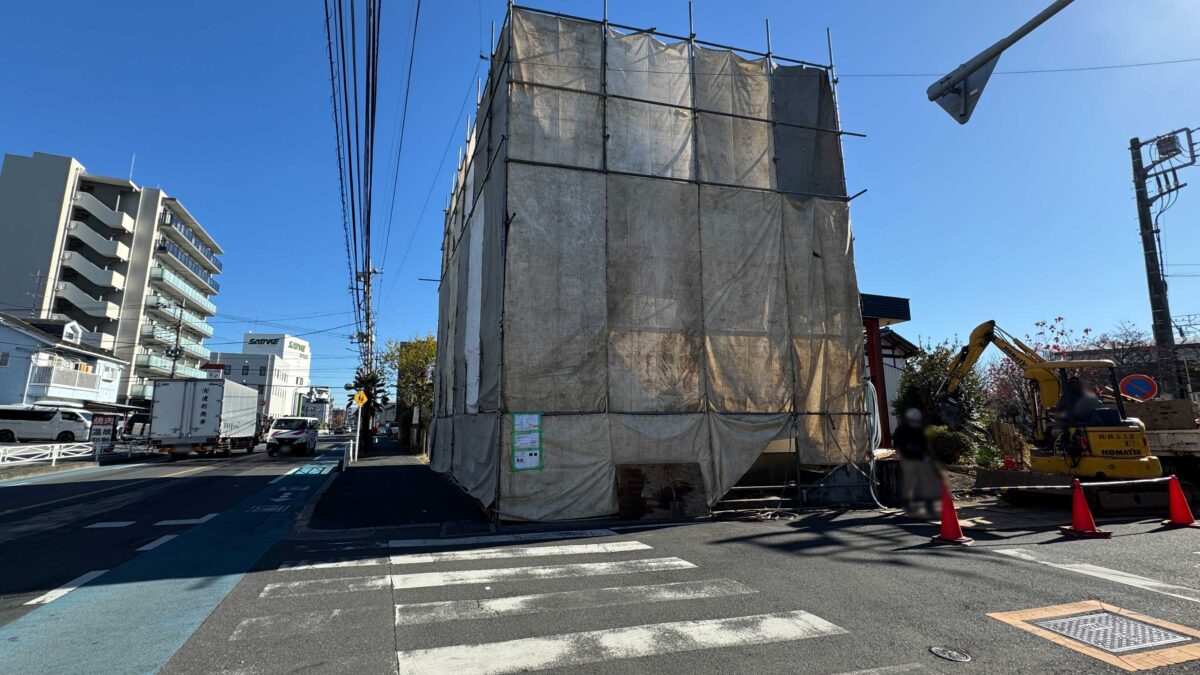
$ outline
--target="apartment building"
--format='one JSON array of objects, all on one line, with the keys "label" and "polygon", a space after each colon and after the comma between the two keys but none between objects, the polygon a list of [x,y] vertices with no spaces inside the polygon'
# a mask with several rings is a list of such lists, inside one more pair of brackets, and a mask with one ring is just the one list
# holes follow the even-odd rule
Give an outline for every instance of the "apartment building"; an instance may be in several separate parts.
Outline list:
[{"label": "apartment building", "polygon": [[180,202],[160,188],[142,187],[127,179],[93,175],[75,158],[35,152],[32,156],[6,154],[0,174],[0,233],[9,244],[0,251],[0,311],[32,318],[59,318],[77,322],[85,330],[82,343],[108,352],[131,365],[122,372],[117,392],[120,402],[138,404],[151,399],[153,377],[206,377],[201,367],[211,356],[203,341],[214,333],[207,321],[217,310],[211,299],[220,291],[215,276],[221,272],[221,248]]},{"label": "apartment building", "polygon": [[333,396],[331,390],[325,387],[313,387],[305,398],[302,408],[303,416],[316,418],[322,425],[329,425],[332,419],[334,407]]},{"label": "apartment building", "polygon": [[246,333],[241,352],[214,352],[211,357],[211,364],[223,366],[221,370],[210,370],[210,377],[223,377],[257,389],[259,393],[260,413],[269,417],[301,415],[311,387],[309,376],[311,359],[310,346],[307,341],[285,334]]}]

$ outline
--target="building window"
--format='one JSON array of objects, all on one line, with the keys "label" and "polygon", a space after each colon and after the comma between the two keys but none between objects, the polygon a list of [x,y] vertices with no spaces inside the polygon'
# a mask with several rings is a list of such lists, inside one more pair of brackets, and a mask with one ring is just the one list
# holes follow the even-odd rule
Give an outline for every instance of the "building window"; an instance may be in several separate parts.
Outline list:
[{"label": "building window", "polygon": [[259,384],[261,385],[257,385],[257,390],[259,395],[261,396],[264,392],[264,385]]},{"label": "building window", "polygon": [[267,369],[266,366],[260,366],[259,371],[259,375],[265,377]]},{"label": "building window", "polygon": [[8,367],[9,364],[10,354],[9,352],[0,352],[0,367]]},{"label": "building window", "polygon": [[232,366],[230,365],[225,365],[224,367],[224,371],[225,375],[230,375],[232,370]]},{"label": "building window", "polygon": [[249,371],[249,366],[247,365],[243,365],[242,367],[241,374],[244,376],[248,375]]}]

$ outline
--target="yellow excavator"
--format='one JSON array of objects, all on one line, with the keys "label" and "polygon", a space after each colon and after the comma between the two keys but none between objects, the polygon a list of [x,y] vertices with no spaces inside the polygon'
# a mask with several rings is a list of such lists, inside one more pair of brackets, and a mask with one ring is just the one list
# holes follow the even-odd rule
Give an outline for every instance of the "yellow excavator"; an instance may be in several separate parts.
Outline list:
[{"label": "yellow excavator", "polygon": [[[988,346],[994,344],[1007,356],[1022,367],[1032,407],[1031,414],[1033,422],[1030,468],[1034,472],[1103,479],[1160,478],[1162,471],[1160,461],[1150,453],[1144,425],[1140,420],[1126,417],[1117,382],[1114,363],[1108,360],[1075,360],[1049,361],[1012,335],[997,327],[995,321],[987,321],[976,328],[953,362],[946,378],[935,397],[937,412],[952,429],[970,427],[970,420],[964,420],[956,396],[963,377],[970,372]],[[1111,405],[1103,404],[1095,394],[1088,390],[1082,379],[1086,373],[1105,372],[1115,398]]]}]

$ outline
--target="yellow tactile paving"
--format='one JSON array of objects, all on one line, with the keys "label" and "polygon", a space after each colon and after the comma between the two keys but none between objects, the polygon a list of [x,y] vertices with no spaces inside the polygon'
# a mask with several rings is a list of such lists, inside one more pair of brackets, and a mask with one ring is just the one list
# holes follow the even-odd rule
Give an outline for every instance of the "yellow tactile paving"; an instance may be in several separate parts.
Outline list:
[{"label": "yellow tactile paving", "polygon": [[1092,600],[1086,601],[1008,612],[988,613],[989,617],[999,620],[1058,644],[1128,671],[1146,670],[1200,659],[1200,642],[1191,644],[1140,652],[1123,656],[1109,653],[1034,625],[1030,622],[1097,611],[1104,611],[1158,626],[1179,633],[1200,639],[1200,631],[1184,626]]}]

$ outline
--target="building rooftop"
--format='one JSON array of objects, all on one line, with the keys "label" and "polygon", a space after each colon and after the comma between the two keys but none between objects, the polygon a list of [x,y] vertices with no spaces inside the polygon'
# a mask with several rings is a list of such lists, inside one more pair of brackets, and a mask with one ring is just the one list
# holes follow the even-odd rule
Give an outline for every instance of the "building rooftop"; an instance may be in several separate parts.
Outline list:
[{"label": "building rooftop", "polygon": [[61,333],[57,335],[44,329],[56,326],[63,326],[72,322],[59,319],[24,319],[7,314],[0,314],[0,325],[6,325],[45,343],[64,350],[103,358],[113,362],[128,365],[126,361],[116,358],[112,351],[67,341],[62,337]]}]

